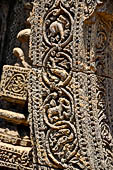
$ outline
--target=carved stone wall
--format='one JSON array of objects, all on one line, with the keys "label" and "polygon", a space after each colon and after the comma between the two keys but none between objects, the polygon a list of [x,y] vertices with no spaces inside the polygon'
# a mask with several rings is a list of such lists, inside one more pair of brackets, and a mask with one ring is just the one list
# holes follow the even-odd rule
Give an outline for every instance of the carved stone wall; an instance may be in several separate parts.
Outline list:
[{"label": "carved stone wall", "polygon": [[35,0],[34,3],[33,13],[31,19],[31,37],[30,56],[33,61],[33,67],[29,79],[30,83],[29,90],[29,107],[31,131],[31,135],[33,143],[34,152],[34,169],[43,169],[44,164],[46,169],[67,169],[71,170],[76,169],[113,169],[112,160],[112,142],[113,142],[111,125],[112,123],[112,114],[110,110],[112,110],[112,62],[112,45],[110,45],[112,41],[112,10],[109,5],[111,1],[102,2],[100,1],[86,0],[72,1],[59,0],[46,2],[42,0],[40,1]]},{"label": "carved stone wall", "polygon": [[[5,13],[5,26],[2,21],[0,28],[7,30],[2,36],[1,51],[1,66],[2,72],[0,90],[0,97],[1,101],[0,112],[0,166],[4,168],[20,169],[49,170],[113,170],[113,116],[112,112],[113,108],[113,37],[113,0],[36,0],[32,1],[28,0],[19,0],[14,2],[8,1],[4,4],[7,8],[1,7]],[[4,20],[2,16],[0,20]]]},{"label": "carved stone wall", "polygon": [[[29,123],[28,120],[29,119],[27,98],[28,94],[27,90],[28,82],[29,69],[31,64],[29,58],[28,59],[29,53],[29,39],[30,27],[29,18],[32,7],[31,3],[28,1],[6,1],[3,3],[1,2],[2,5],[1,8],[5,12],[4,4],[8,6],[6,20],[2,20],[6,23],[5,24],[1,23],[2,26],[5,30],[4,34],[4,38],[1,42],[2,46],[1,65],[2,72],[0,88],[0,167],[14,169],[32,169],[32,147],[30,137]],[[2,29],[0,35],[2,35]]]}]

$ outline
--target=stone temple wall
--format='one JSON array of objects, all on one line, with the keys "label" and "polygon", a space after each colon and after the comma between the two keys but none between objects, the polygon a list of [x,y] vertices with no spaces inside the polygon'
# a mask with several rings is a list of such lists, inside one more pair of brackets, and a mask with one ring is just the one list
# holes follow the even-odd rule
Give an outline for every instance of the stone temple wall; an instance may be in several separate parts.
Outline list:
[{"label": "stone temple wall", "polygon": [[16,169],[21,170],[113,170],[113,88],[113,4],[112,0],[4,0],[0,1],[0,68],[1,72],[0,91],[0,170]]}]

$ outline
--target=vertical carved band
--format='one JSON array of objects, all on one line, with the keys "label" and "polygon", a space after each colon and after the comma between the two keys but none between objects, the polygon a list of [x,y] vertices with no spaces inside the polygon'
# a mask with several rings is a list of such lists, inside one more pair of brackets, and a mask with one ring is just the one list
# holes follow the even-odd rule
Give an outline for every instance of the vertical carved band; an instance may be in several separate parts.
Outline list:
[{"label": "vertical carved band", "polygon": [[[80,96],[76,100],[76,96],[77,83],[81,83],[79,79],[75,79],[79,77],[77,67],[76,69],[77,63],[81,56],[82,53],[85,58],[83,39],[83,26],[84,20],[89,18],[89,17],[95,10],[98,3],[97,1],[88,1],[81,0],[77,1],[71,0],[55,0],[46,2],[44,1],[35,1],[33,14],[34,20],[34,24],[31,29],[31,35],[40,33],[35,40],[31,39],[33,46],[30,52],[34,67],[31,76],[30,81],[31,87],[29,87],[31,95],[29,104],[31,119],[31,134],[33,142],[35,157],[34,162],[44,166],[62,169],[75,169],[77,166],[77,169],[85,169],[86,165],[88,168],[87,169],[91,169],[90,161],[88,157],[87,152],[83,149],[89,146],[87,141],[83,142],[85,139],[82,135],[79,142],[78,138],[78,134],[77,130],[80,130],[81,125],[79,120],[77,125],[76,122],[76,112],[77,108],[75,108],[77,100],[79,101]],[[90,42],[91,34],[91,26],[89,26],[88,39]],[[87,51],[87,57],[90,57],[89,52],[90,48]],[[85,117],[85,113],[80,113],[83,117]],[[38,18],[34,15],[40,14]],[[92,132],[89,128],[87,132]],[[85,131],[83,135],[85,134],[87,136]],[[37,18],[38,24],[36,21]]]}]

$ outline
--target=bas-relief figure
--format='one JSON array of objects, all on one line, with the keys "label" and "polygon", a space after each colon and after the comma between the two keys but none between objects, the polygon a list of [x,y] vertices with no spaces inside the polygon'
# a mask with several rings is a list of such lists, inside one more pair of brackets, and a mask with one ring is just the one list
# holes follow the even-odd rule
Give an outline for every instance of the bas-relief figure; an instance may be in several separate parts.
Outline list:
[{"label": "bas-relief figure", "polygon": [[[112,110],[113,106],[112,102],[113,96],[113,78],[112,74],[113,66],[113,56],[112,58],[113,40],[113,2],[109,0],[51,0],[47,1],[43,0],[25,1],[18,0],[13,3],[7,2],[9,11],[7,12],[4,36],[2,43],[1,67],[2,71],[1,76],[0,97],[1,101],[0,116],[0,165],[1,169],[13,169],[56,170],[82,170],[113,170],[113,117]],[[1,4],[2,11],[5,8]],[[9,23],[6,22],[9,16]],[[0,37],[2,36],[2,32],[0,32]],[[2,14],[0,19],[3,20]]]}]

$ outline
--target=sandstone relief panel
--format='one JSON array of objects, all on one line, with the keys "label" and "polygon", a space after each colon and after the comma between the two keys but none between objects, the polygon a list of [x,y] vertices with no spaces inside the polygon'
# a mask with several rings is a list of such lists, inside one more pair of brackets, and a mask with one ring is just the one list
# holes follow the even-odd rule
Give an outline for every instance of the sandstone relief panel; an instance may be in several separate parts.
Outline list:
[{"label": "sandstone relief panel", "polygon": [[[113,7],[113,2],[109,0],[105,1],[97,0],[34,0],[31,4],[31,1],[22,1],[17,1],[14,6],[16,13],[21,21],[21,29],[12,25],[16,22],[18,26],[18,21],[15,15],[12,24],[8,29],[9,30],[9,36],[8,40],[12,41],[6,45],[5,60],[1,77],[0,96],[1,100],[0,117],[0,166],[14,169],[55,170],[113,170],[113,117],[112,112],[113,104],[113,59],[112,55],[113,45]],[[25,11],[25,15],[20,12]],[[12,34],[14,39],[12,40]]]},{"label": "sandstone relief panel", "polygon": [[[110,41],[110,30],[112,30],[112,12],[108,7],[109,1],[72,1],[59,0],[50,2],[40,1],[34,1],[33,16],[31,20],[31,41],[30,56],[33,61],[33,67],[29,80],[29,95],[29,105],[31,136],[33,142],[34,164],[34,169],[43,169],[44,164],[46,169],[108,169],[112,169],[112,132],[109,121],[113,118],[106,115],[110,114],[108,107],[108,101],[112,104],[112,76],[112,59],[110,59],[112,47],[108,44]],[[110,87],[109,90],[108,83]]]}]

